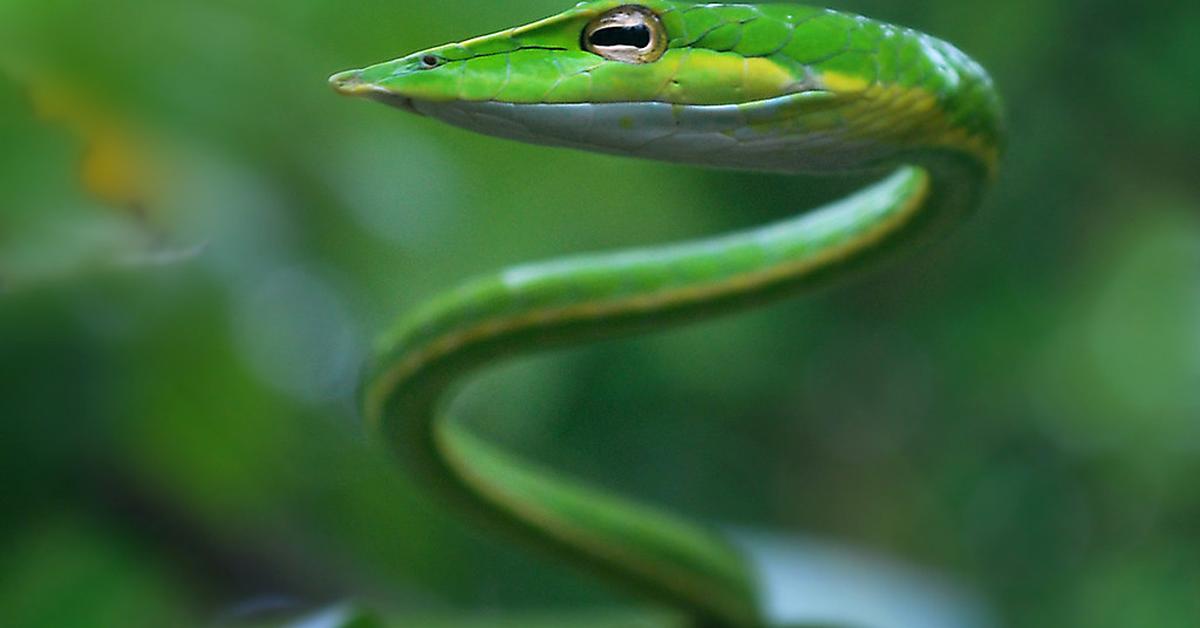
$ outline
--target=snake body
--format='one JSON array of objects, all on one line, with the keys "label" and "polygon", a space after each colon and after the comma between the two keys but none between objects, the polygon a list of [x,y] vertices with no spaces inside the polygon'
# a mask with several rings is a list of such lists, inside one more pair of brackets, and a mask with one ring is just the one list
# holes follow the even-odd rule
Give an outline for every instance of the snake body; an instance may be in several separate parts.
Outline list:
[{"label": "snake body", "polygon": [[522,141],[703,166],[787,173],[881,172],[881,180],[847,198],[776,224],[695,242],[517,266],[467,282],[404,317],[381,341],[379,356],[364,385],[364,414],[428,486],[465,509],[597,573],[713,626],[767,625],[753,571],[733,544],[714,528],[570,480],[490,445],[444,413],[449,394],[467,374],[502,357],[650,330],[743,307],[835,278],[888,254],[942,234],[972,211],[996,170],[1003,136],[999,99],[985,70],[955,47],[922,33],[845,13],[790,4],[731,4],[652,0],[636,3],[599,0],[534,23],[333,76],[331,83],[341,93],[367,97],[478,132]]}]

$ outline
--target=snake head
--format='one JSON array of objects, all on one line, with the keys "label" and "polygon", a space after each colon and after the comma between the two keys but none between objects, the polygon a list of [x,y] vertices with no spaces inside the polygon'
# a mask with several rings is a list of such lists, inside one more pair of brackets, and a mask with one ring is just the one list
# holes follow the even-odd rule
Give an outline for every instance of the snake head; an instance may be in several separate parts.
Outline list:
[{"label": "snake head", "polygon": [[[744,33],[743,24],[751,17],[736,5],[705,5],[703,12],[689,11],[697,6],[683,2],[648,0],[637,3],[605,0],[583,3],[559,15],[494,34],[428,49],[391,61],[334,75],[330,83],[341,93],[364,96],[419,111],[418,103],[461,102],[490,102],[514,104],[546,104],[655,102],[677,104],[733,104],[760,100],[811,89],[814,85],[803,68],[786,66],[762,56],[746,56],[733,49],[725,51],[698,46],[700,29]],[[780,26],[776,39],[784,35],[785,15],[780,11],[779,20],[766,22]],[[769,45],[781,48],[786,39]]]},{"label": "snake head", "polygon": [[558,15],[501,32],[424,50],[387,62],[334,75],[330,83],[340,93],[373,99],[474,131],[522,141],[720,167],[793,170],[797,165],[775,151],[757,157],[738,154],[742,138],[775,135],[780,120],[813,106],[811,96],[828,95],[814,79],[810,68],[765,53],[787,46],[792,23],[825,11],[789,5],[698,4],[671,0],[600,0],[582,3]]},{"label": "snake head", "polygon": [[696,3],[679,0],[596,0],[528,25],[417,52],[391,61],[334,75],[330,82],[340,93],[366,97],[481,133],[529,142],[716,167],[792,172],[872,166],[901,155],[915,143],[968,150],[994,164],[999,113],[986,72],[951,45],[917,33],[849,14],[791,4]]}]

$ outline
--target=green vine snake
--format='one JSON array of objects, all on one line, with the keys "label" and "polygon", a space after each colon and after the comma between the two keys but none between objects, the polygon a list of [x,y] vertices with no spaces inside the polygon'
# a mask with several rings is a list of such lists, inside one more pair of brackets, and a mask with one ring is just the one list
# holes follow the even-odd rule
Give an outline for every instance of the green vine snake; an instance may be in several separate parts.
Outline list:
[{"label": "green vine snake", "polygon": [[675,608],[707,626],[765,626],[754,574],[737,548],[713,528],[564,478],[487,443],[444,414],[448,394],[469,372],[505,356],[640,332],[735,309],[833,279],[895,251],[938,236],[971,212],[996,171],[1003,134],[999,98],[987,73],[955,46],[918,32],[845,13],[790,4],[704,4],[670,0],[598,0],[524,26],[427,50],[330,78],[339,93],[362,96],[481,133],[535,143],[710,167],[789,173],[880,172],[880,181],[840,201],[758,229],[658,248],[576,257],[510,268],[463,284],[406,316],[383,338],[377,363],[364,384],[364,413],[430,488],[468,510],[559,554],[575,564]]}]

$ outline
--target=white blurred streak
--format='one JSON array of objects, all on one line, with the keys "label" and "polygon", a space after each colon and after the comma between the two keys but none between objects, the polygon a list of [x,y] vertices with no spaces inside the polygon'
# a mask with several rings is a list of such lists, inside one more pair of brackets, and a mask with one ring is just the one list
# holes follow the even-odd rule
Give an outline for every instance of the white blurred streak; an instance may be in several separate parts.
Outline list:
[{"label": "white blurred streak", "polygon": [[773,625],[796,626],[851,626],[857,628],[988,628],[995,625],[982,603],[955,585],[923,572],[856,550],[818,541],[781,537],[760,532],[738,529],[728,532],[734,542],[749,558],[755,569],[763,595],[763,612]]},{"label": "white blurred streak", "polygon": [[344,628],[352,625],[362,615],[359,611],[348,605],[337,605],[320,611],[307,617],[289,624],[289,628]]},{"label": "white blurred streak", "polygon": [[136,269],[144,267],[167,266],[190,261],[201,255],[208,246],[207,242],[189,246],[179,247],[165,247],[144,251],[128,253],[118,257],[115,265],[120,268]]}]

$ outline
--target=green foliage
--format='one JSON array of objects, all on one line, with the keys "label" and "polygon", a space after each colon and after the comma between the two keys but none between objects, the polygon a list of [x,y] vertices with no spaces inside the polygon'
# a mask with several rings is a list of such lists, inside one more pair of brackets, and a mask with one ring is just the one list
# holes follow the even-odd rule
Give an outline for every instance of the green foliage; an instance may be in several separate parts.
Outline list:
[{"label": "green foliage", "polygon": [[[239,610],[272,599],[294,614],[352,597],[389,618],[475,615],[480,626],[544,608],[547,626],[576,613],[623,625],[627,601],[561,568],[477,535],[411,486],[357,424],[353,389],[367,345],[395,314],[468,275],[523,260],[687,238],[781,217],[854,187],[848,183],[711,172],[505,143],[335,96],[323,84],[331,72],[556,12],[565,4],[548,0],[497,3],[294,0],[69,3],[19,0],[1,4],[0,135],[0,625],[175,625],[244,617]],[[1200,437],[1200,193],[1193,170],[1200,129],[1194,114],[1200,9],[1188,3],[897,3],[863,0],[835,6],[916,27],[959,44],[992,71],[1008,101],[1010,146],[1000,182],[985,209],[944,247],[810,298],[648,339],[619,342],[503,366],[467,390],[460,409],[488,436],[552,466],[693,515],[834,539],[938,570],[970,585],[1012,626],[1192,626],[1197,615]],[[109,202],[80,182],[79,165],[90,139],[65,122],[36,116],[27,92],[47,82],[155,139],[148,151],[163,183],[141,212]]]}]

